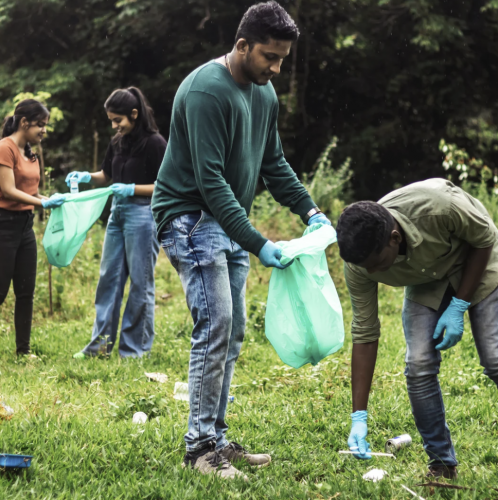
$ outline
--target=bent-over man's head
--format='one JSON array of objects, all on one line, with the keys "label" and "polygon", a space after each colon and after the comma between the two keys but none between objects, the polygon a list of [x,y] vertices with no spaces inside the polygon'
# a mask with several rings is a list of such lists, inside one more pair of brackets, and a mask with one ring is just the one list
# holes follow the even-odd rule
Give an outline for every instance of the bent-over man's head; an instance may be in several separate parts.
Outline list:
[{"label": "bent-over man's head", "polygon": [[383,206],[375,202],[367,201],[361,201],[346,207],[339,219],[336,229],[341,258],[348,263],[354,264],[366,269],[371,274],[377,272],[385,272],[392,266],[399,253],[400,247],[403,241],[403,231],[389,211]]},{"label": "bent-over man's head", "polygon": [[289,53],[292,43],[298,39],[299,31],[294,21],[286,11],[276,1],[269,1],[251,6],[244,15],[238,28],[235,39],[235,51],[238,55],[244,77],[251,82],[260,85],[266,85],[272,77],[280,73],[280,67],[283,60]]}]

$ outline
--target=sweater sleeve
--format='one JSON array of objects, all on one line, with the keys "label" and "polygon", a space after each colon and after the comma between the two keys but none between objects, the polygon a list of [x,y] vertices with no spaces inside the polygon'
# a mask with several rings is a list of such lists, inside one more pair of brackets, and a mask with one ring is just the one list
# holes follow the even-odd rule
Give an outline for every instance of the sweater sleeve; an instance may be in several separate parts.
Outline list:
[{"label": "sweater sleeve", "polygon": [[304,223],[304,218],[308,211],[316,206],[306,189],[298,179],[295,173],[285,159],[277,127],[278,109],[278,102],[273,115],[272,124],[269,133],[262,163],[261,174],[266,186],[276,201],[282,205],[289,207],[292,212],[300,216]]},{"label": "sweater sleeve", "polygon": [[267,240],[251,225],[246,212],[236,198],[230,186],[224,178],[224,171],[225,159],[228,155],[229,138],[226,124],[227,122],[222,105],[215,96],[201,91],[190,91],[186,98],[186,126],[196,184],[202,196],[210,211],[227,235],[244,249],[257,255]]}]

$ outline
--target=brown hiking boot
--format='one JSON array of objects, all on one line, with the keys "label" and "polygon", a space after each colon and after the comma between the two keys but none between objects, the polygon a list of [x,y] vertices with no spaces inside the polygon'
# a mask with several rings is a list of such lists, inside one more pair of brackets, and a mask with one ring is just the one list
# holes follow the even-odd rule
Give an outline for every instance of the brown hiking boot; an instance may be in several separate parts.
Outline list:
[{"label": "brown hiking boot", "polygon": [[201,452],[200,456],[193,453],[187,453],[181,466],[185,468],[188,467],[197,470],[203,474],[215,474],[224,479],[233,479],[237,477],[241,477],[246,481],[248,481],[248,477],[237,469],[218,452],[213,450],[214,446],[210,446]]},{"label": "brown hiking boot", "polygon": [[271,456],[267,454],[250,454],[247,450],[237,443],[231,441],[226,447],[219,451],[219,454],[223,456],[227,460],[232,463],[235,463],[239,461],[243,461],[247,462],[251,466],[263,467],[269,465],[271,461]]},{"label": "brown hiking boot", "polygon": [[456,480],[458,476],[457,470],[457,466],[435,465],[430,465],[426,477],[429,479],[437,479],[442,477],[448,479],[452,480]]}]

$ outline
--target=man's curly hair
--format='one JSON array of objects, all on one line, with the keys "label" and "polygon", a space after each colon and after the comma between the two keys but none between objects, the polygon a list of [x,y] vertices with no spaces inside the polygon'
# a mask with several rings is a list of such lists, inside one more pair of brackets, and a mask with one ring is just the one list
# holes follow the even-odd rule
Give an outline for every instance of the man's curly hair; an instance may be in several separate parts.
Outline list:
[{"label": "man's curly hair", "polygon": [[375,202],[369,201],[361,201],[352,204],[345,208],[338,221],[336,229],[339,248],[341,258],[348,263],[359,264],[363,262],[372,254],[379,254],[388,243],[392,232],[395,227],[395,220],[388,210],[383,206]]}]

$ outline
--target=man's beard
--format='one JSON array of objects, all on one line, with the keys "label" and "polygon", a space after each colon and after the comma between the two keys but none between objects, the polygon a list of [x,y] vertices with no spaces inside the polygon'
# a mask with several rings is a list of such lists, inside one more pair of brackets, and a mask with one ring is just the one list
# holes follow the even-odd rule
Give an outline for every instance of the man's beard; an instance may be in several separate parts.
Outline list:
[{"label": "man's beard", "polygon": [[246,79],[255,84],[259,86],[263,86],[267,85],[271,78],[268,78],[264,83],[259,80],[265,76],[263,75],[258,75],[250,69],[251,61],[251,56],[249,52],[246,58],[241,67],[243,73]]}]

